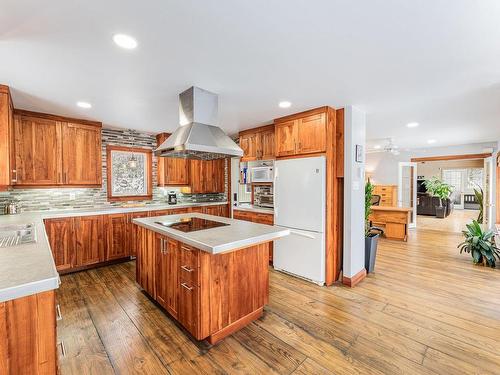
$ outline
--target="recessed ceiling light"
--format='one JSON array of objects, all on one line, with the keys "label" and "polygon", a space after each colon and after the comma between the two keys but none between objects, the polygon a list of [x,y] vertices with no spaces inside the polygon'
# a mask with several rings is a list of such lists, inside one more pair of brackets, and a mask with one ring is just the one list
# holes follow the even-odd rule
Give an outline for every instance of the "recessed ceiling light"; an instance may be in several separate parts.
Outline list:
[{"label": "recessed ceiling light", "polygon": [[374,145],[374,147],[372,148],[376,149],[380,149],[381,147],[381,145]]},{"label": "recessed ceiling light", "polygon": [[431,144],[436,143],[436,140],[434,139],[430,139],[426,141],[428,142],[426,143]]},{"label": "recessed ceiling light", "polygon": [[287,101],[283,101],[279,102],[279,107],[282,108],[287,108],[291,107],[291,102]]},{"label": "recessed ceiling light", "polygon": [[136,48],[138,44],[136,40],[132,37],[128,35],[124,34],[115,34],[113,37],[113,41],[119,46],[125,49],[134,49]]},{"label": "recessed ceiling light", "polygon": [[92,105],[90,103],[82,101],[78,101],[76,104],[78,105],[76,106],[83,108],[88,109],[92,107]]},{"label": "recessed ceiling light", "polygon": [[407,127],[410,128],[414,128],[419,126],[419,123],[417,122],[411,122],[407,124]]}]

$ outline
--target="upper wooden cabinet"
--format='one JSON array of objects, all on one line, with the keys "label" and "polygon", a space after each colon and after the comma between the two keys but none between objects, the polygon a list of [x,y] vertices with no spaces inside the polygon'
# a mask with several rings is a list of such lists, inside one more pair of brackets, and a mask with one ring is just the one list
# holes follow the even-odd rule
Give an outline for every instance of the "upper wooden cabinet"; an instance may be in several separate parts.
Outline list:
[{"label": "upper wooden cabinet", "polygon": [[102,181],[102,170],[101,131],[101,127],[75,123],[62,123],[62,153],[63,183],[70,185],[100,185]]},{"label": "upper wooden cabinet", "polygon": [[243,161],[247,161],[271,159],[275,157],[275,134],[274,125],[268,125],[262,127],[246,130],[239,133],[240,141],[240,146],[244,153],[243,157],[240,159]]},{"label": "upper wooden cabinet", "polygon": [[327,116],[326,107],[315,110],[305,112],[300,114],[289,116],[275,120],[275,134],[276,156],[287,156],[326,152],[326,136]]},{"label": "upper wooden cabinet", "polygon": [[9,89],[8,86],[0,85],[0,190],[5,190],[8,186],[12,184],[12,181],[15,177],[12,166],[13,166],[13,147],[12,143],[13,139],[14,124],[13,115],[13,107]]},{"label": "upper wooden cabinet", "polygon": [[[159,157],[157,170],[158,180],[158,186],[188,186],[190,183],[190,163],[189,159],[181,158],[171,158]],[[158,147],[171,135],[167,133],[161,133],[156,136]]]},{"label": "upper wooden cabinet", "polygon": [[190,162],[190,170],[191,192],[192,194],[201,193],[223,193],[225,190],[225,159],[207,160],[196,160],[192,159]]},{"label": "upper wooden cabinet", "polygon": [[16,115],[15,118],[14,144],[16,157],[15,161],[16,185],[57,185],[62,183],[62,154],[61,149],[62,145],[61,126],[60,122],[53,120],[28,116],[22,116]]},{"label": "upper wooden cabinet", "polygon": [[69,119],[56,116],[23,111],[16,111],[14,117],[13,147],[14,159],[12,184],[18,186],[98,186],[102,185],[101,140],[101,127],[100,123]]}]

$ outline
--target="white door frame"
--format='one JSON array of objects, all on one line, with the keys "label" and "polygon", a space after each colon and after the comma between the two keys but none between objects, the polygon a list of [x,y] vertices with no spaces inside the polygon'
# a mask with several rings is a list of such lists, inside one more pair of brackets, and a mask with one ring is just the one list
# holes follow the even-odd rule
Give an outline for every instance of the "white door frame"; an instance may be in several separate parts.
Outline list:
[{"label": "white door frame", "polygon": [[412,219],[413,217],[412,223],[409,224],[409,228],[416,228],[417,224],[417,162],[399,162],[398,169],[398,206],[402,207],[402,176],[403,178],[402,171],[403,167],[414,167],[413,182],[413,193],[412,191],[413,196]]},{"label": "white door frame", "polygon": [[[484,194],[483,201],[483,222],[487,228],[491,228],[495,225],[496,218],[492,216],[494,215],[494,200],[493,196],[494,192],[494,185],[493,180],[495,176],[493,171],[494,161],[493,157],[488,157],[484,159],[483,189]],[[489,186],[487,186],[487,176],[489,176]]]}]

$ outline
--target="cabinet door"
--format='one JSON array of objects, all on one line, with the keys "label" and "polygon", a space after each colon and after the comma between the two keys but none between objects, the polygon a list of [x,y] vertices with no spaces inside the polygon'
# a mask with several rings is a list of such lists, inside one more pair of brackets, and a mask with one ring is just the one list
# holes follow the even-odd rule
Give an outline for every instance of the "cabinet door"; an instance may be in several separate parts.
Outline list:
[{"label": "cabinet door", "polygon": [[11,101],[9,93],[0,91],[0,190],[6,189],[7,186],[11,185],[11,175],[12,177],[10,161],[12,148],[11,142],[12,121],[12,114]]},{"label": "cabinet door", "polygon": [[167,289],[168,291],[167,274],[169,270],[168,259],[165,251],[167,244],[166,237],[159,234],[155,232],[155,247],[156,269],[155,271],[156,275],[155,279],[156,289],[156,299],[161,306],[167,309],[168,302]]},{"label": "cabinet door", "polygon": [[325,113],[321,113],[302,118],[298,120],[298,149],[297,154],[303,154],[321,152],[326,152],[326,117]]},{"label": "cabinet door", "polygon": [[206,192],[217,193],[223,193],[225,190],[225,159],[217,159],[211,161],[212,166],[211,170],[212,182],[213,183],[209,184],[211,189]]},{"label": "cabinet door", "polygon": [[104,261],[104,234],[103,218],[102,214],[97,216],[84,216],[75,218],[75,227],[76,249],[76,266],[85,266],[102,262]]},{"label": "cabinet door", "polygon": [[190,164],[189,159],[175,158],[166,158],[165,162],[165,178],[164,176],[165,185],[189,185],[189,168]]},{"label": "cabinet door", "polygon": [[247,161],[256,160],[257,158],[257,134],[255,133],[249,133],[251,134],[247,134],[240,136],[240,144],[239,144],[243,151],[243,157],[240,159],[243,161]]},{"label": "cabinet door", "polygon": [[73,218],[60,218],[56,219],[45,219],[45,227],[49,242],[52,252],[57,271],[69,270],[75,262],[74,257],[74,222]]},{"label": "cabinet door", "polygon": [[127,232],[128,226],[128,218],[127,214],[112,214],[107,216],[107,239],[106,260],[120,259],[130,255]]},{"label": "cabinet door", "polygon": [[275,131],[273,130],[267,130],[260,133],[260,158],[263,159],[271,159],[275,157]]},{"label": "cabinet door", "polygon": [[62,123],[62,155],[63,177],[63,183],[69,185],[102,185],[101,140],[101,127],[74,123]]},{"label": "cabinet door", "polygon": [[180,281],[179,292],[178,321],[196,338],[198,338],[198,318],[199,314],[198,311],[199,307],[198,298],[198,287],[192,283],[181,279]]},{"label": "cabinet door", "polygon": [[284,122],[275,124],[275,144],[276,156],[282,156],[293,155],[296,153],[297,131],[297,123],[296,119],[291,121]]},{"label": "cabinet door", "polygon": [[56,185],[61,183],[61,123],[51,120],[25,116],[16,116],[14,127],[15,139],[15,168],[17,175],[17,181],[16,185]]},{"label": "cabinet door", "polygon": [[205,180],[203,164],[205,162],[201,160],[190,160],[190,176],[191,192],[194,194],[199,193],[203,193],[205,188]]},{"label": "cabinet door", "polygon": [[160,248],[158,242],[157,237],[155,232],[146,229],[142,227],[138,227],[138,244],[136,266],[136,281],[148,294],[154,298],[156,298],[156,289],[155,285],[156,281],[156,255]]},{"label": "cabinet door", "polygon": [[132,219],[135,218],[140,218],[147,217],[149,216],[149,212],[139,212],[137,213],[132,213],[128,215],[128,227],[129,227],[127,231],[129,238],[128,242],[129,244],[129,251],[131,256],[136,256],[137,254],[138,242],[138,227],[136,224],[132,223]]}]

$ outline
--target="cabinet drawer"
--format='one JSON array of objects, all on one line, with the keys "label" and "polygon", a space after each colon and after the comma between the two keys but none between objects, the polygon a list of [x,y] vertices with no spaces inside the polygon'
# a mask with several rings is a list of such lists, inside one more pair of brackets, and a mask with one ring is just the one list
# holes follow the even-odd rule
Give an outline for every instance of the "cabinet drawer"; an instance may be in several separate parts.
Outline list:
[{"label": "cabinet drawer", "polygon": [[179,285],[179,321],[195,338],[200,339],[198,331],[199,319],[199,304],[198,302],[199,290],[197,286],[184,280],[180,280]]},{"label": "cabinet drawer", "polygon": [[258,213],[256,214],[255,215],[255,222],[258,223],[270,225],[273,225],[274,219],[273,215],[267,214]]},{"label": "cabinet drawer", "polygon": [[180,280],[186,282],[191,285],[191,284],[194,285],[199,286],[199,268],[190,266],[191,265],[184,264],[181,258],[181,262],[179,266],[179,270]]},{"label": "cabinet drawer", "polygon": [[199,250],[185,244],[181,244],[180,249],[181,253],[180,257],[181,263],[180,261],[180,266],[184,266],[190,269],[195,269],[197,270],[199,266]]}]

